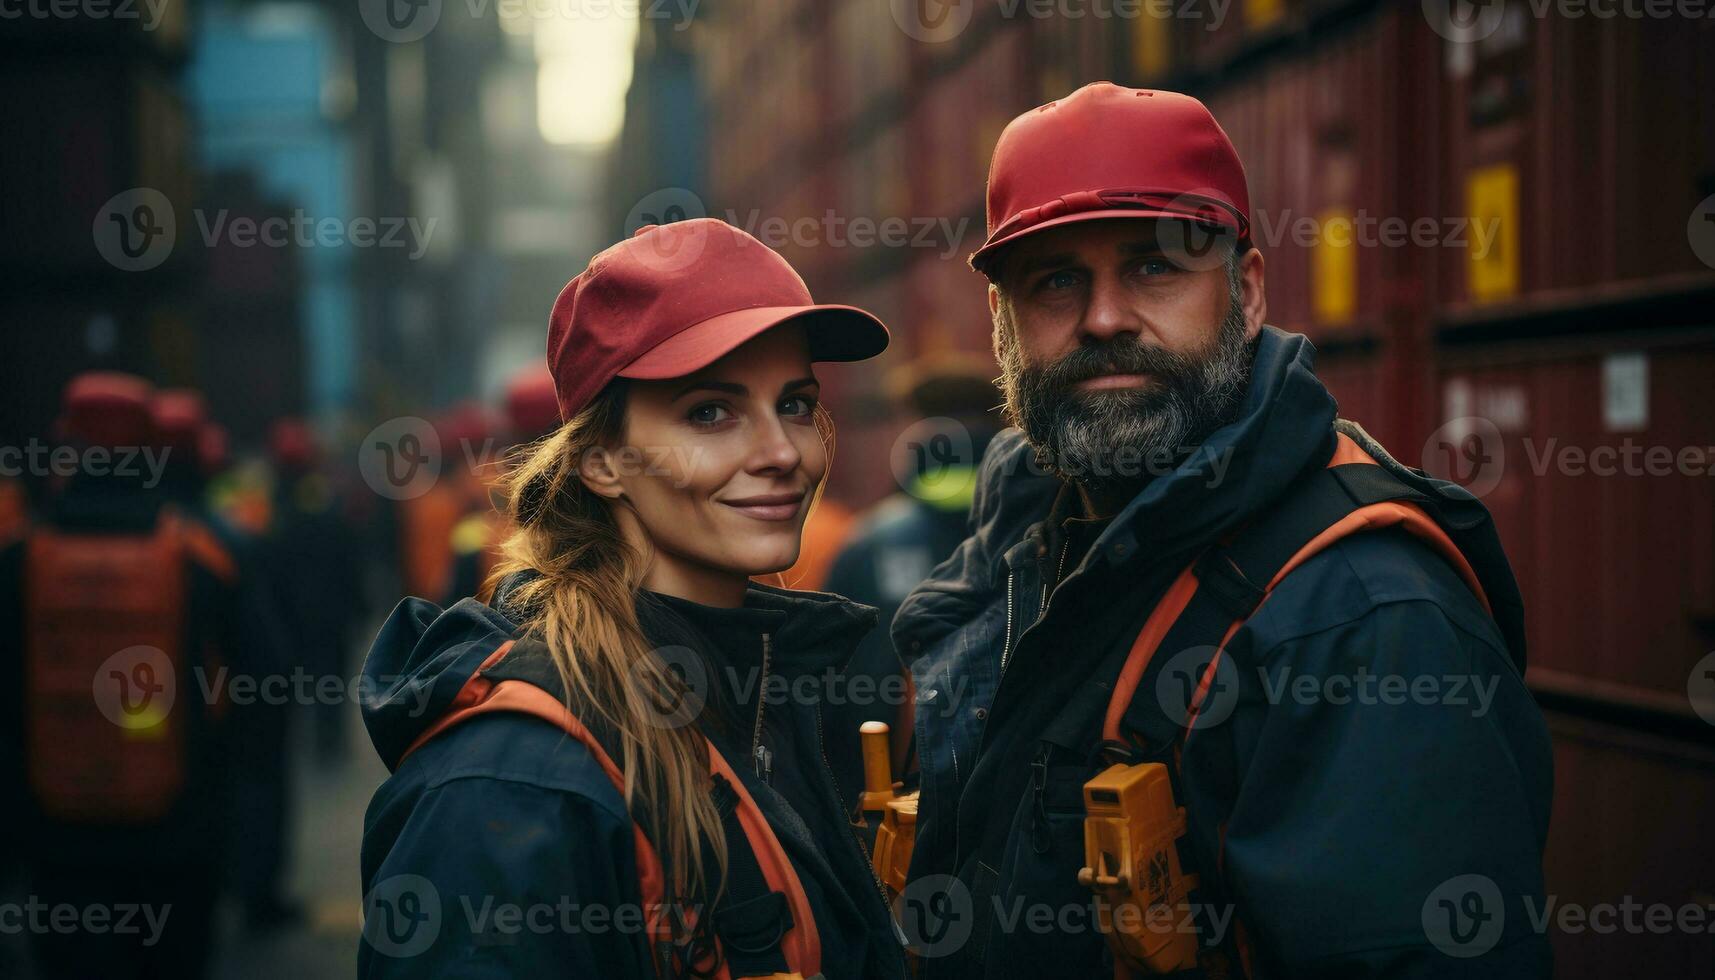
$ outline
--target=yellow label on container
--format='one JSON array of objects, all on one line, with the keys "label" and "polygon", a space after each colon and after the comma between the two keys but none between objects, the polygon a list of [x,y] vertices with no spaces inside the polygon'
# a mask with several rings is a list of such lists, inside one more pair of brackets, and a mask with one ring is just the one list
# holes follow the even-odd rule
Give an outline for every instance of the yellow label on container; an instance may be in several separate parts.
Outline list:
[{"label": "yellow label on container", "polygon": [[1471,222],[1466,231],[1468,262],[1468,291],[1472,302],[1492,302],[1512,297],[1519,292],[1519,191],[1517,170],[1512,164],[1497,164],[1470,171],[1466,183],[1466,208]]},{"label": "yellow label on container", "polygon": [[1246,25],[1251,31],[1268,27],[1280,19],[1284,13],[1284,3],[1280,0],[1246,0],[1244,7]]},{"label": "yellow label on container", "polygon": [[1321,211],[1317,217],[1319,234],[1311,256],[1310,270],[1313,311],[1317,321],[1326,324],[1338,324],[1350,321],[1355,314],[1357,305],[1357,271],[1358,259],[1354,217],[1349,210],[1337,208]]},{"label": "yellow label on container", "polygon": [[1170,44],[1172,21],[1170,17],[1156,16],[1151,5],[1145,5],[1143,11],[1132,20],[1132,53],[1133,67],[1140,78],[1147,80],[1165,75],[1171,68]]}]

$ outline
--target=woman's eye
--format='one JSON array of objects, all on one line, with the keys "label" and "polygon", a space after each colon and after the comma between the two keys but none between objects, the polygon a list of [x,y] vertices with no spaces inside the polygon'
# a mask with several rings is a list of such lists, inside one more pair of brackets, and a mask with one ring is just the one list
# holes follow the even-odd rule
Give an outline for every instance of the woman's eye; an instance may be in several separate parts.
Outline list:
[{"label": "woman's eye", "polygon": [[687,417],[693,424],[708,425],[723,421],[732,414],[725,406],[714,403],[709,403],[696,406],[691,409]]},{"label": "woman's eye", "polygon": [[816,404],[815,400],[806,396],[791,396],[780,402],[780,410],[782,415],[795,416],[807,416],[813,413]]}]

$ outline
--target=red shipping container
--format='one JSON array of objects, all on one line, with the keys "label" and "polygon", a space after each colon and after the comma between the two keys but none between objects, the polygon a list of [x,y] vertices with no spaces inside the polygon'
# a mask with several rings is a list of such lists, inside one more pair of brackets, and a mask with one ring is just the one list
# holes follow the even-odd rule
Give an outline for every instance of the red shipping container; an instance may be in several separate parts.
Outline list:
[{"label": "red shipping container", "polygon": [[[1603,980],[1614,977],[1705,977],[1715,975],[1715,948],[1707,930],[1715,915],[1715,851],[1693,843],[1706,837],[1708,814],[1715,810],[1715,751],[1707,745],[1639,734],[1550,712],[1546,719],[1555,738],[1555,794],[1544,866],[1546,891],[1555,908],[1544,908],[1547,929],[1555,952],[1555,975],[1563,980]],[[1670,928],[1649,917],[1651,907],[1673,910]],[[1678,916],[1687,909],[1695,914],[1701,928],[1683,929]],[[1643,907],[1625,919],[1627,902]],[[1586,918],[1562,918],[1569,910]],[[1606,923],[1613,927],[1609,933],[1595,927]]]},{"label": "red shipping container", "polygon": [[1425,468],[1457,479],[1481,495],[1494,514],[1525,597],[1531,667],[1619,685],[1633,691],[1684,696],[1692,667],[1711,647],[1715,610],[1715,390],[1715,341],[1704,339],[1670,347],[1553,350],[1513,357],[1491,350],[1448,353],[1442,376],[1441,426],[1423,443]]},{"label": "red shipping container", "polygon": [[1706,55],[1715,42],[1715,23],[1706,17],[1532,17],[1526,4],[1510,4],[1494,33],[1476,43],[1443,42],[1442,207],[1448,215],[1468,216],[1500,231],[1494,249],[1473,249],[1466,261],[1443,263],[1439,295],[1451,305],[1500,303],[1558,290],[1579,290],[1623,281],[1646,282],[1711,271],[1688,246],[1688,226],[1694,210],[1715,191],[1715,82]]}]

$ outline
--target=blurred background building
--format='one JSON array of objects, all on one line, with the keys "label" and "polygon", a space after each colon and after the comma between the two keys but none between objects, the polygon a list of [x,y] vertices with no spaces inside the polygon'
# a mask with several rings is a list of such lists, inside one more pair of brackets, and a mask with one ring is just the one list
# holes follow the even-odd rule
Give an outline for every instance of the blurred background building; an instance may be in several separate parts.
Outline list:
[{"label": "blurred background building", "polygon": [[[202,390],[241,452],[258,452],[277,418],[307,416],[361,492],[359,435],[393,418],[436,415],[465,398],[495,399],[509,373],[541,355],[547,309],[593,252],[648,222],[717,215],[779,247],[821,299],[874,309],[896,337],[884,358],[825,372],[841,428],[830,499],[857,510],[899,489],[892,460],[902,425],[881,397],[883,373],[917,357],[991,351],[983,282],[964,262],[983,237],[983,183],[993,142],[1011,117],[1095,79],[1186,91],[1208,102],[1246,162],[1274,325],[1311,335],[1339,404],[1402,458],[1469,485],[1494,509],[1530,609],[1531,681],[1556,736],[1558,770],[1547,889],[1563,903],[1715,904],[1715,851],[1699,846],[1715,803],[1715,723],[1693,701],[1714,696],[1715,536],[1715,21],[1685,5],[1373,0],[435,0],[160,0],[129,17],[39,13],[0,18],[0,269],[0,446],[51,440],[60,392],[74,372],[107,367]],[[1555,931],[1561,976],[1715,975],[1715,944],[1695,933],[1610,935]],[[316,911],[301,947],[349,970],[355,901],[350,829],[302,878]],[[368,789],[311,783],[303,807],[349,824]],[[292,234],[259,244],[254,229],[271,217]]]}]

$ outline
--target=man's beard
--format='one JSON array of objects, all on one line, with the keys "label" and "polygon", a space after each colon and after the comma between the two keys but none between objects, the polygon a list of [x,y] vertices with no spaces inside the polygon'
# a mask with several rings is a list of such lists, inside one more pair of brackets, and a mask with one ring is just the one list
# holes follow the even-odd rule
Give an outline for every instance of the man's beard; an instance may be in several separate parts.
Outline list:
[{"label": "man's beard", "polygon": [[[1122,334],[1103,344],[1081,347],[1044,367],[1023,364],[1013,325],[1003,328],[1000,355],[1008,421],[1022,429],[1043,467],[1097,495],[1132,495],[1153,477],[1169,472],[1216,430],[1237,418],[1248,385],[1253,352],[1240,302],[1235,296],[1213,342],[1204,350],[1185,354],[1142,342],[1134,334]],[[1148,374],[1146,385],[1138,389],[1083,391],[1073,387],[1079,381],[1110,374]]]}]

